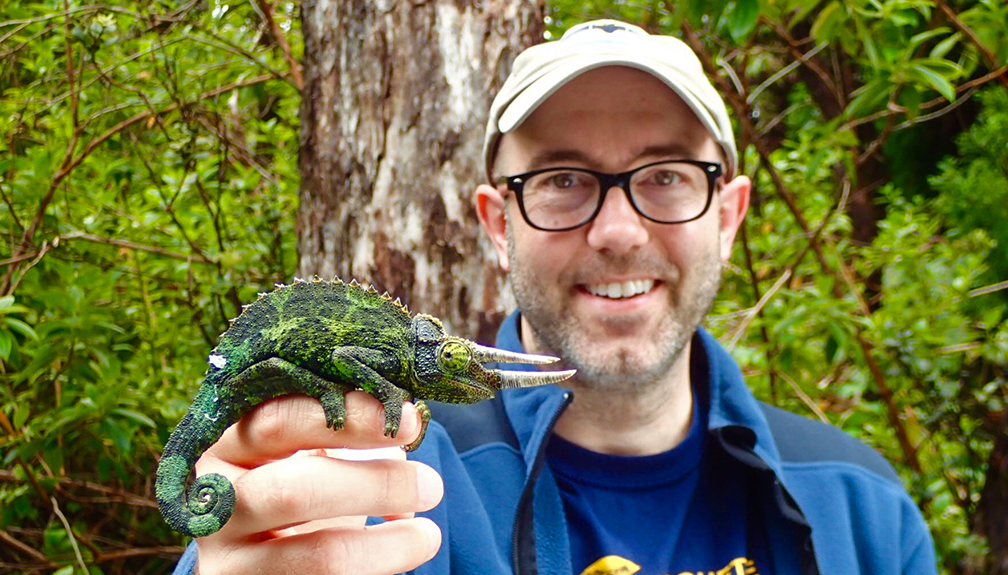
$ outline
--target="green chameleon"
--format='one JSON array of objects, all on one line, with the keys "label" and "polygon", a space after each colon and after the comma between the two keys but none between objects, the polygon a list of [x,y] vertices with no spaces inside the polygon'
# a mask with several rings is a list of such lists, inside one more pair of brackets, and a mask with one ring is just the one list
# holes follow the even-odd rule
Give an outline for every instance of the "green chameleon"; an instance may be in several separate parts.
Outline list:
[{"label": "green chameleon", "polygon": [[[244,308],[209,356],[207,373],[190,408],[169,438],[157,470],[155,490],[162,515],[172,528],[191,537],[203,537],[218,531],[229,519],[236,503],[234,487],[226,477],[213,473],[196,477],[188,491],[185,486],[197,459],[223,435],[224,431],[261,402],[287,394],[305,394],[322,402],[328,428],[341,430],[346,420],[344,393],[359,388],[381,401],[385,411],[385,435],[394,437],[399,429],[403,402],[424,399],[466,405],[493,397],[495,390],[559,382],[573,375],[574,371],[503,371],[482,366],[486,362],[541,364],[553,362],[556,358],[510,352],[483,346],[445,333],[439,319],[421,313],[411,317],[408,309],[385,293],[336,279],[331,282],[315,278],[312,282],[296,279],[293,285],[281,285]],[[423,422],[419,437],[404,449],[415,450],[423,439],[431,413],[421,400],[415,403]]]}]

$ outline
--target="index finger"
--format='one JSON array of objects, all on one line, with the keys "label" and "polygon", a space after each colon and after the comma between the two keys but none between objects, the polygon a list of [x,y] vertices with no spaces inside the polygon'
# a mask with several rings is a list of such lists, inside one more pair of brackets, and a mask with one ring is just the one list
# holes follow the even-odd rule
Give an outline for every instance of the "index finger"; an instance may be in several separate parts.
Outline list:
[{"label": "index finger", "polygon": [[420,429],[419,416],[410,402],[403,405],[401,426],[396,438],[384,436],[385,414],[381,402],[361,390],[346,393],[346,428],[335,432],[326,426],[326,419],[321,405],[317,400],[301,395],[284,396],[263,403],[226,431],[222,437],[208,452],[213,457],[241,467],[250,468],[287,457],[301,450],[332,448],[374,448],[406,445],[416,438]]}]

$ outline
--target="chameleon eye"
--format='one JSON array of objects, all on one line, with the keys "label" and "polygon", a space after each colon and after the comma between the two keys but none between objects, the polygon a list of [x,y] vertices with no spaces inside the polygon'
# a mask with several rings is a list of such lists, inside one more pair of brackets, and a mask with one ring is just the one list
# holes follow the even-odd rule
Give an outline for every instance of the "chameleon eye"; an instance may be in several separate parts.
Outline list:
[{"label": "chameleon eye", "polygon": [[462,342],[450,340],[441,344],[438,350],[437,359],[439,366],[446,371],[451,372],[458,372],[463,370],[469,365],[471,354],[469,348]]}]

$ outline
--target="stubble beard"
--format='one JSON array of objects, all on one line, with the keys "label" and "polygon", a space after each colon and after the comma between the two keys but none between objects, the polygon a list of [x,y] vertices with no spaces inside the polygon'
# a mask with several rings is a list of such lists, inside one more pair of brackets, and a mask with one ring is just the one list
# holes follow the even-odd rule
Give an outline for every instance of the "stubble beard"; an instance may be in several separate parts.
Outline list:
[{"label": "stubble beard", "polygon": [[[561,357],[567,367],[577,369],[576,386],[595,391],[608,391],[634,395],[644,395],[666,376],[678,361],[703,318],[712,306],[721,284],[722,265],[715,248],[702,254],[695,267],[686,274],[670,268],[671,264],[637,256],[625,258],[600,258],[588,265],[592,268],[578,271],[587,278],[598,277],[605,272],[637,272],[656,273],[663,278],[678,278],[676,285],[666,285],[670,298],[656,332],[637,339],[638,344],[626,344],[603,350],[591,338],[567,303],[550,300],[549,287],[544,289],[536,274],[515,257],[511,226],[507,225],[511,287],[519,308],[543,352]],[[618,333],[631,330],[636,319],[615,317],[606,320],[605,328]]]}]

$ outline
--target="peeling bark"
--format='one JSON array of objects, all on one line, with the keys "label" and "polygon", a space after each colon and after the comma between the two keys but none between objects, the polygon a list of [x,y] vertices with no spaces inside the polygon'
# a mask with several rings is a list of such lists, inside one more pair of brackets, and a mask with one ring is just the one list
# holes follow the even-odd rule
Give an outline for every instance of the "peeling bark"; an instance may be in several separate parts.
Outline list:
[{"label": "peeling bark", "polygon": [[503,81],[517,52],[542,37],[543,1],[497,0],[482,2],[435,0],[420,2],[308,0],[301,5],[305,45],[300,164],[302,182],[297,226],[301,276],[356,278],[402,298],[412,309],[438,315],[453,333],[489,342],[509,303],[491,245],[481,235],[470,196],[481,179],[480,152],[490,101]]}]

